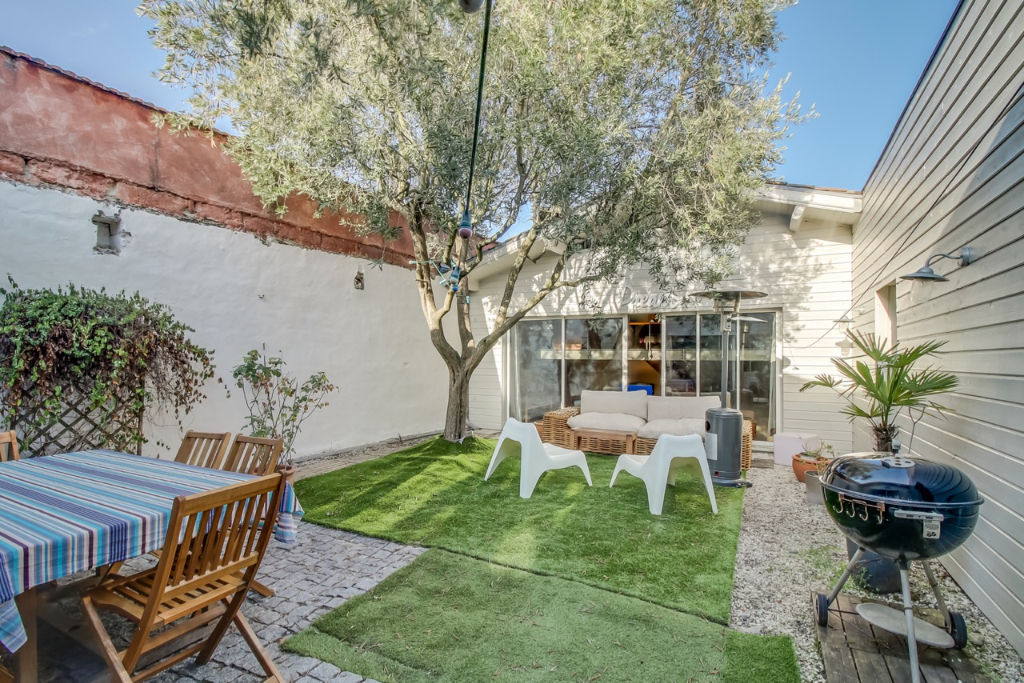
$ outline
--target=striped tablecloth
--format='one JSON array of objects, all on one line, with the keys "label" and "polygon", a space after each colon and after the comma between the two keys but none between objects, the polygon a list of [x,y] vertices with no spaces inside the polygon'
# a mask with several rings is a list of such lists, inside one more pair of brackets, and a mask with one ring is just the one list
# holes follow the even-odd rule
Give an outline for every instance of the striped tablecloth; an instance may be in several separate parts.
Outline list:
[{"label": "striped tablecloth", "polygon": [[250,478],[250,475],[213,470],[105,450],[94,450],[0,463],[0,644],[13,653],[25,643],[25,631],[13,598],[27,589],[78,572],[131,558],[162,547],[174,498],[226,486]]}]

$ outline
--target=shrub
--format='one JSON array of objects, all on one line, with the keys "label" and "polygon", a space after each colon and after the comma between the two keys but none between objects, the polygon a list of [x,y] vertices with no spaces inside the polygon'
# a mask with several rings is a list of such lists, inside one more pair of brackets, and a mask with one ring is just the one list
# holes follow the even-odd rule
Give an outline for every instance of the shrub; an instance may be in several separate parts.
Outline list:
[{"label": "shrub", "polygon": [[0,405],[5,423],[22,422],[18,426],[29,439],[24,448],[31,449],[33,440],[46,434],[74,399],[87,404],[79,410],[92,414],[92,421],[105,428],[105,442],[89,445],[139,450],[145,441],[141,418],[148,407],[172,408],[177,419],[206,397],[201,388],[213,374],[211,352],[191,342],[187,335],[195,330],[177,321],[166,306],[150,301],[139,294],[115,294],[68,285],[66,289],[22,289],[9,277],[10,289],[0,288],[4,300],[0,312]]},{"label": "shrub", "polygon": [[244,425],[255,436],[262,437],[283,438],[284,444],[282,452],[286,463],[290,463],[294,450],[294,442],[304,421],[315,411],[329,405],[325,400],[327,394],[335,390],[323,371],[314,373],[300,385],[296,377],[285,374],[285,362],[280,356],[268,356],[264,346],[262,352],[254,349],[246,353],[241,364],[234,368],[233,375],[237,387],[241,389],[249,414]]}]

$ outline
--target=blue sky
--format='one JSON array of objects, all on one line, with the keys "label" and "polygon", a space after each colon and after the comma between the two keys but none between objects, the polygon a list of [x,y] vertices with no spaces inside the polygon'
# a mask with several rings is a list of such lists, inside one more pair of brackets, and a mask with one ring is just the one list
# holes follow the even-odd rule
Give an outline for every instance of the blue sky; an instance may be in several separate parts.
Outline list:
[{"label": "blue sky", "polygon": [[[956,5],[956,0],[804,0],[780,13],[780,28],[787,37],[775,58],[773,81],[791,74],[786,90],[789,96],[799,90],[805,109],[813,103],[820,116],[795,129],[786,143],[785,161],[776,171],[786,182],[861,190],[933,48]],[[134,0],[0,0],[0,43],[14,49],[170,110],[182,108],[186,93],[160,83],[152,74],[162,65],[162,53],[151,46],[146,32],[150,24],[134,14]]]}]

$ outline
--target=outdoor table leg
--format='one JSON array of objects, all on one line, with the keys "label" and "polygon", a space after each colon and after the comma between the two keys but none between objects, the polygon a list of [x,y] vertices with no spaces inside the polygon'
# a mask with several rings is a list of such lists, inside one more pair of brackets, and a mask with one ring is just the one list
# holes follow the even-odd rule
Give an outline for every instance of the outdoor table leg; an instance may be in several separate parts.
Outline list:
[{"label": "outdoor table leg", "polygon": [[38,675],[37,642],[37,591],[33,588],[20,594],[15,598],[27,638],[26,642],[15,654],[15,682],[20,683],[36,683]]}]

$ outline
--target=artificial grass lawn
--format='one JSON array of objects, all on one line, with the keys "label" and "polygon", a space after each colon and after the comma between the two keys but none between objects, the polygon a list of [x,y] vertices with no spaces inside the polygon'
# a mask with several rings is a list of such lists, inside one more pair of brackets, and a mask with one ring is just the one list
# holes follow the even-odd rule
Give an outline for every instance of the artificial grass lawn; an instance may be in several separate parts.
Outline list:
[{"label": "artificial grass lawn", "polygon": [[541,679],[555,681],[755,681],[759,683],[794,682],[800,678],[790,638],[743,634],[694,616],[619,594],[554,577],[541,576],[433,549],[368,592],[351,600],[287,641],[284,648],[326,660],[345,670],[382,681],[516,681]]},{"label": "artificial grass lawn", "polygon": [[594,486],[589,489],[578,467],[548,472],[541,479],[530,500],[518,497],[519,458],[507,457],[488,482],[482,481],[495,441],[473,438],[460,445],[437,438],[403,451],[298,482],[295,487],[306,512],[306,521],[406,543],[437,547],[502,564],[556,576],[626,594],[727,623],[730,609],[734,565],[742,508],[742,489],[715,489],[720,514],[713,515],[694,461],[691,469],[680,471],[675,488],[669,486],[662,517],[650,516],[644,482],[626,473],[620,474],[614,488],[607,487],[616,461],[613,456],[587,455]]}]

